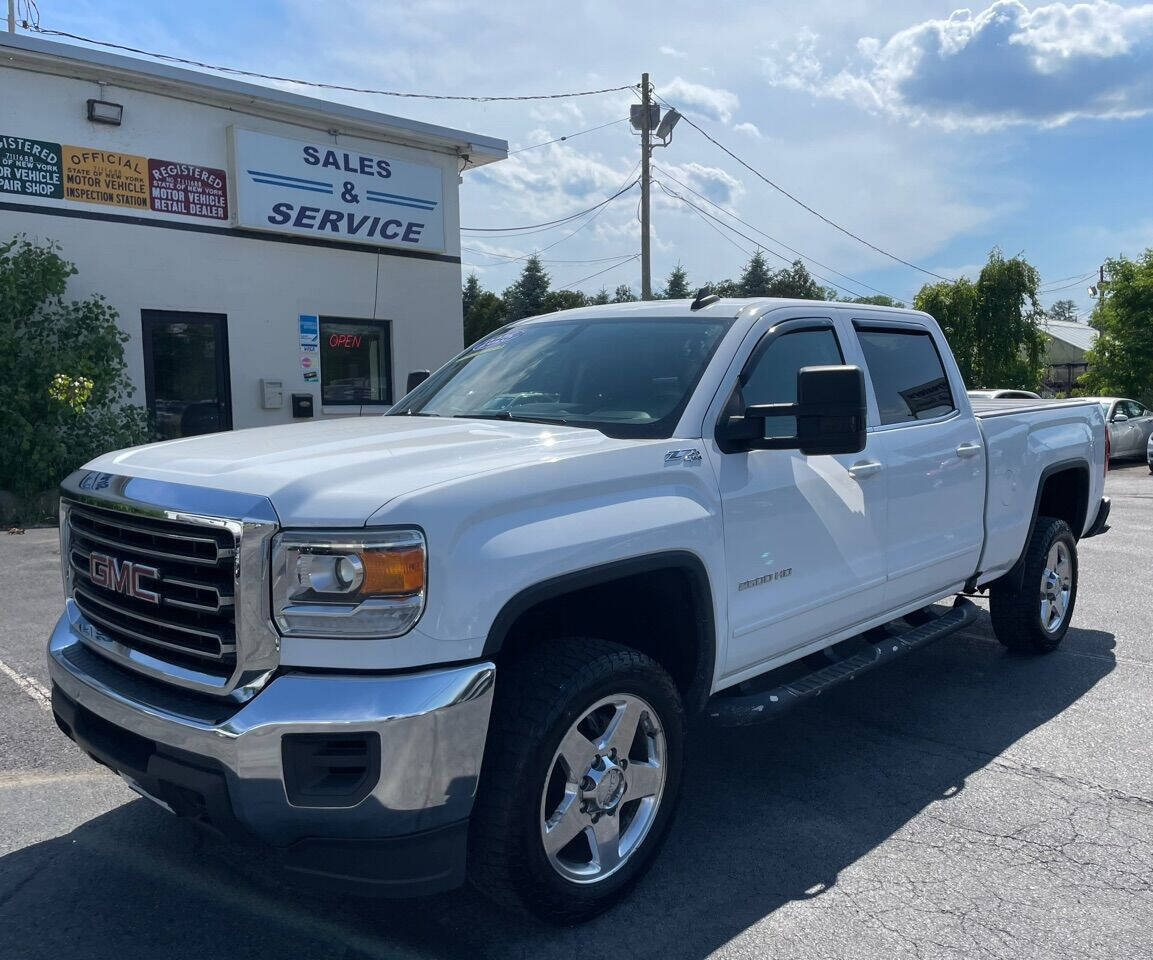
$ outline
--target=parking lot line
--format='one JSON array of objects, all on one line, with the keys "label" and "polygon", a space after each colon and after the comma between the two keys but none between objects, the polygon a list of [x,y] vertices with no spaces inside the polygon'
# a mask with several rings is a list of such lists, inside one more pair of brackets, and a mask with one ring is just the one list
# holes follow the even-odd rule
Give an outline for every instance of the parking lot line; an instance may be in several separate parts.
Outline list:
[{"label": "parking lot line", "polygon": [[36,679],[20,673],[0,659],[0,671],[10,678],[13,682],[46,712],[51,711],[51,695],[49,690]]}]

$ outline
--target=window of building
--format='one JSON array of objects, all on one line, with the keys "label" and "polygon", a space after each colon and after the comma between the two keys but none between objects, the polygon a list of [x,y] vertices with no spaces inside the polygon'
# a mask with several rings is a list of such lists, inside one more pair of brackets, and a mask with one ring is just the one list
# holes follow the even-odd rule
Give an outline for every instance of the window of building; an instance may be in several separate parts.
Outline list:
[{"label": "window of building", "polygon": [[323,405],[339,405],[392,404],[390,325],[388,321],[327,317],[320,317],[320,346],[322,401]]},{"label": "window of building", "polygon": [[[741,389],[743,404],[794,403],[797,399],[797,373],[804,366],[838,365],[844,362],[834,330],[828,328],[795,331],[774,338],[754,362]],[[765,438],[771,438],[796,436],[796,417],[773,417],[765,419]]]},{"label": "window of building", "polygon": [[858,333],[876,398],[882,425],[941,417],[953,411],[955,406],[941,359],[930,334],[911,330],[882,329],[859,329]]}]

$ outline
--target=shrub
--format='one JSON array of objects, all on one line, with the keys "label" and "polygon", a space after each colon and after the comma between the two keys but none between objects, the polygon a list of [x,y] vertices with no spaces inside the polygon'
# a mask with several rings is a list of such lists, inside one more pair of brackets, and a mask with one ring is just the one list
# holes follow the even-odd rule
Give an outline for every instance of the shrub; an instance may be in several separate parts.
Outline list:
[{"label": "shrub", "polygon": [[17,503],[30,504],[55,487],[67,474],[101,452],[147,441],[151,436],[145,410],[127,401],[135,391],[126,374],[123,345],[129,337],[118,328],[116,311],[98,294],[81,301],[64,299],[69,278],[77,273],[75,266],[61,257],[58,246],[17,237],[0,245],[0,436],[4,452],[0,459],[0,490],[14,495]]}]

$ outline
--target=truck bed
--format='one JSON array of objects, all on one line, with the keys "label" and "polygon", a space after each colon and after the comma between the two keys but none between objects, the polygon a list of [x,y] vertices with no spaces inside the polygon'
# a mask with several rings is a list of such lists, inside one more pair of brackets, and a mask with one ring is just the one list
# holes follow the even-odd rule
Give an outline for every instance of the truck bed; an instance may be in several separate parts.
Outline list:
[{"label": "truck bed", "polygon": [[1062,407],[1073,407],[1085,404],[1092,404],[1097,401],[1084,398],[1054,399],[990,399],[969,397],[974,415],[979,418],[985,418],[1043,410],[1051,410]]}]

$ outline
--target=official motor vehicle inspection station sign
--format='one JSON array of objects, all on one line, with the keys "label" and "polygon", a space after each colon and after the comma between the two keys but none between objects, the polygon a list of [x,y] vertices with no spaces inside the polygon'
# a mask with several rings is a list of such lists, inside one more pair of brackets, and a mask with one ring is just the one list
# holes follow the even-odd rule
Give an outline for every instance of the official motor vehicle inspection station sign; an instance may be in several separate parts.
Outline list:
[{"label": "official motor vehicle inspection station sign", "polygon": [[442,171],[436,166],[363,153],[351,148],[290,139],[232,127],[232,140],[237,226],[303,235],[330,240],[434,251],[444,251],[443,190]]}]

